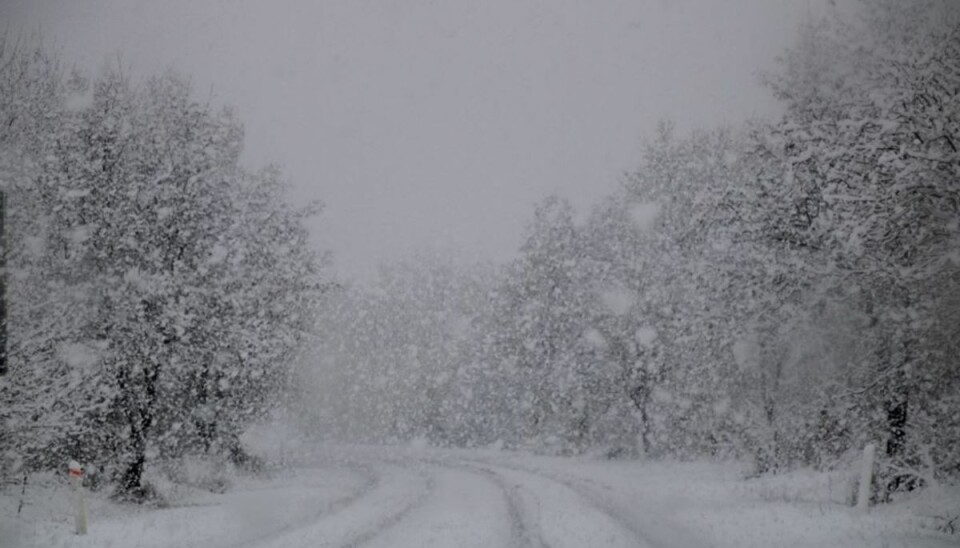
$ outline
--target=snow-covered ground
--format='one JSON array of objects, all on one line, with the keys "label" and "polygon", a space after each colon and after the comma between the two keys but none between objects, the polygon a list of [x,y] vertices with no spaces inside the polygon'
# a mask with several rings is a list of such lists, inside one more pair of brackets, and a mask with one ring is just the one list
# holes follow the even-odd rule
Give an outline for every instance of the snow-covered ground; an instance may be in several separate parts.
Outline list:
[{"label": "snow-covered ground", "polygon": [[960,537],[933,530],[939,520],[960,514],[960,489],[928,491],[913,499],[878,508],[863,516],[843,503],[849,488],[844,476],[806,473],[745,481],[739,466],[698,463],[647,463],[541,457],[499,451],[446,451],[421,448],[320,446],[297,450],[295,468],[262,479],[239,478],[225,495],[194,490],[173,491],[169,508],[132,507],[111,503],[100,493],[88,495],[89,535],[74,536],[67,483],[52,477],[33,478],[19,513],[20,490],[7,487],[0,496],[0,547],[247,547],[251,548],[322,547],[593,547],[871,547],[876,546],[943,547],[960,545]]}]

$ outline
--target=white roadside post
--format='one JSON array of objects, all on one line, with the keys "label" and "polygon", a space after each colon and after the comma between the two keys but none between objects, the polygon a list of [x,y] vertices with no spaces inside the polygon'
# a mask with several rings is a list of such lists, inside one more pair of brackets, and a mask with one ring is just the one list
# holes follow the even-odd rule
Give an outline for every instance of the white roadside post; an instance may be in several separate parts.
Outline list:
[{"label": "white roadside post", "polygon": [[74,500],[76,513],[76,534],[84,536],[87,532],[87,521],[82,483],[83,471],[82,467],[76,460],[71,460],[68,466],[71,485],[74,496]]},{"label": "white roadside post", "polygon": [[864,449],[862,467],[860,476],[857,503],[857,510],[864,513],[868,510],[871,489],[876,448],[874,444],[868,443]]}]

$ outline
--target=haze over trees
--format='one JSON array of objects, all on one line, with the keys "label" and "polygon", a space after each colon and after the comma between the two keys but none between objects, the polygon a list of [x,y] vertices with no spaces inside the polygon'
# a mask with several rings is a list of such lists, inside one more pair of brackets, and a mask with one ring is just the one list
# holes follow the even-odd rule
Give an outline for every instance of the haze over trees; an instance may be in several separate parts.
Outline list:
[{"label": "haze over trees", "polygon": [[26,470],[54,469],[71,457],[99,464],[124,496],[145,497],[144,469],[197,454],[247,462],[239,435],[283,406],[308,435],[328,440],[516,448],[567,455],[595,452],[614,457],[751,459],[758,473],[846,466],[867,443],[879,443],[881,496],[960,477],[960,331],[960,4],[946,0],[863,0],[860,9],[805,22],[799,40],[765,82],[784,107],[781,119],[682,134],[662,123],[618,189],[581,217],[561,196],[545,197],[534,209],[516,259],[505,265],[468,265],[450,257],[422,254],[386,266],[369,286],[329,285],[322,256],[310,247],[304,221],[318,210],[291,206],[276,168],[250,172],[238,163],[244,135],[235,113],[196,102],[188,81],[170,74],[139,81],[116,69],[95,78],[64,70],[46,50],[7,45],[0,57],[0,181],[7,197],[6,262],[10,372],[0,380],[0,450]]},{"label": "haze over trees", "polygon": [[[336,370],[371,380],[352,384],[351,403],[368,397],[393,420],[365,422],[363,438],[402,440],[425,436],[436,443],[471,446],[503,445],[566,454],[602,450],[612,455],[751,458],[760,474],[807,466],[825,469],[848,464],[868,442],[879,443],[883,493],[939,482],[960,472],[960,370],[952,360],[957,350],[956,294],[960,261],[960,156],[957,149],[960,107],[960,10],[955,3],[933,0],[909,3],[868,0],[853,14],[832,10],[826,19],[805,21],[799,41],[765,80],[784,108],[782,119],[680,136],[665,123],[643,151],[637,169],[582,221],[562,198],[548,197],[535,209],[517,260],[470,282],[469,293],[487,298],[465,311],[444,292],[420,292],[416,303],[396,298],[386,278],[370,293],[351,291],[349,314],[366,320],[342,323],[339,310],[325,309],[338,341],[364,337],[403,355],[380,364],[324,349],[325,371]],[[440,383],[394,392],[392,379],[417,379],[424,374]],[[425,369],[420,354],[438,346],[457,349]],[[420,265],[408,279],[430,285],[434,266]],[[396,414],[392,407],[426,410],[439,405],[444,413]],[[353,415],[343,408],[319,406],[349,423]],[[422,331],[423,321],[440,327]]]}]

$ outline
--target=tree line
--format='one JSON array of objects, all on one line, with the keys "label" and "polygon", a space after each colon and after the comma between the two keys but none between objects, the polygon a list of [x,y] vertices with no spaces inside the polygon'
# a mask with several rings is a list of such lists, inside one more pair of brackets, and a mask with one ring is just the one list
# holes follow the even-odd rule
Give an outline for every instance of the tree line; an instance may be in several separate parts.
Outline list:
[{"label": "tree line", "polygon": [[398,442],[424,439],[440,445],[517,447],[568,454],[602,450],[611,455],[751,458],[760,474],[807,466],[829,469],[847,465],[868,442],[880,445],[880,496],[960,476],[960,369],[957,365],[960,299],[960,5],[944,0],[864,0],[852,12],[833,7],[823,19],[806,19],[797,42],[763,81],[784,107],[780,119],[681,135],[664,123],[643,150],[638,167],[582,221],[564,199],[552,196],[537,206],[517,258],[504,267],[463,265],[450,259],[420,256],[386,267],[374,287],[334,291],[320,315],[319,363],[304,375],[306,421],[319,435]]}]

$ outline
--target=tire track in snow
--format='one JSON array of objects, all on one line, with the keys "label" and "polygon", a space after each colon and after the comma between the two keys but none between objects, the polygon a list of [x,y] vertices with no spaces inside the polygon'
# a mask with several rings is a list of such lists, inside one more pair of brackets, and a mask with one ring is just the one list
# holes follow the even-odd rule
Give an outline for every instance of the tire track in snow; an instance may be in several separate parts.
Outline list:
[{"label": "tire track in snow", "polygon": [[541,535],[539,521],[534,513],[530,509],[524,510],[525,504],[520,495],[518,485],[509,485],[505,479],[489,469],[464,464],[459,467],[471,470],[475,473],[485,476],[498,487],[504,497],[507,507],[507,511],[511,521],[511,535],[512,543],[515,548],[550,548],[543,540]]},{"label": "tire track in snow", "polygon": [[[426,502],[412,509],[390,527],[381,529],[369,539],[363,539],[362,546],[372,548],[387,548],[399,546],[416,546],[478,548],[508,547],[513,548],[542,548],[542,544],[523,540],[526,520],[521,515],[521,509],[507,487],[496,477],[472,466],[451,462],[443,458],[417,456],[412,458],[408,455],[400,457],[404,466],[429,474],[435,481],[435,488]],[[398,456],[385,459],[396,465]]]},{"label": "tire track in snow", "polygon": [[391,464],[365,464],[379,472],[376,484],[370,489],[357,496],[343,501],[338,507],[319,516],[314,522],[274,535],[250,545],[262,548],[318,548],[322,547],[355,548],[375,537],[404,518],[407,514],[426,500],[433,488],[433,479],[415,471],[411,475],[406,467]]},{"label": "tire track in snow", "polygon": [[410,512],[423,505],[435,488],[434,479],[409,460],[380,455],[359,454],[347,448],[324,448],[315,447],[301,449],[290,454],[290,461],[303,466],[319,461],[366,471],[375,478],[371,485],[350,497],[345,497],[337,504],[309,521],[302,521],[300,527],[292,527],[251,544],[263,548],[320,547],[357,548],[376,538],[404,519]]},{"label": "tire track in snow", "polygon": [[[362,477],[363,481],[358,489],[345,496],[330,501],[322,506],[317,512],[310,515],[267,531],[253,538],[248,538],[242,543],[234,546],[238,548],[245,548],[258,546],[275,538],[288,534],[292,531],[306,527],[327,516],[333,514],[363,498],[376,488],[380,483],[380,478],[369,464],[357,464],[347,465],[341,464],[329,469],[346,468],[352,470]],[[285,489],[283,487],[278,487],[273,490]]]},{"label": "tire track in snow", "polygon": [[346,542],[339,545],[342,548],[356,548],[368,542],[381,535],[391,527],[400,522],[415,509],[423,505],[435,488],[435,482],[432,477],[426,476],[422,473],[414,470],[413,472],[424,480],[424,488],[415,499],[412,500],[397,511],[380,519],[370,526],[358,531]]},{"label": "tire track in snow", "polygon": [[473,462],[460,461],[453,457],[421,457],[414,457],[415,462],[424,463],[481,477],[495,486],[502,496],[510,522],[511,534],[511,547],[516,548],[551,548],[543,539],[539,521],[539,508],[523,498],[521,491],[521,486],[509,482],[503,477],[492,470],[479,465]]},{"label": "tire track in snow", "polygon": [[[535,470],[484,461],[476,461],[470,460],[471,465],[501,478],[505,482],[508,477],[517,475],[530,477],[538,481],[545,481],[572,493],[582,505],[595,511],[609,520],[612,524],[630,537],[630,545],[640,547],[652,546],[647,535],[623,509],[613,503],[594,490],[578,484]],[[528,485],[526,490],[536,497],[536,489],[532,488]],[[542,531],[540,531],[541,538],[540,545],[546,547],[547,543],[542,540]]]},{"label": "tire track in snow", "polygon": [[581,499],[613,520],[622,527],[630,531],[641,545],[662,548],[693,548],[704,545],[702,540],[690,537],[673,524],[658,520],[656,516],[640,519],[638,514],[613,501],[607,488],[593,481],[571,475],[545,471],[541,469],[484,460],[478,460],[479,465],[503,469],[544,479],[563,486],[575,492]]},{"label": "tire track in snow", "polygon": [[[386,467],[419,477],[424,486],[417,496],[408,498],[402,503],[365,521],[349,518],[348,514],[370,514],[369,501],[378,499],[383,495],[365,496],[355,503],[356,508],[346,508],[344,515],[352,524],[353,530],[330,535],[321,533],[331,528],[320,524],[310,527],[312,542],[300,544],[286,543],[277,546],[333,546],[347,548],[358,548],[375,540],[381,543],[391,537],[380,538],[393,527],[402,522],[415,510],[426,504],[435,486],[430,468],[443,468],[482,477],[496,488],[501,494],[510,528],[509,543],[516,548],[550,548],[550,544],[557,546],[577,545],[577,537],[588,545],[605,542],[621,546],[651,546],[650,541],[662,539],[662,534],[650,535],[627,510],[610,499],[609,494],[583,480],[528,467],[480,458],[461,459],[455,455],[429,456],[417,452],[397,453],[358,453],[346,448],[338,459],[348,462],[364,462],[381,471]],[[671,542],[662,546],[696,546]],[[402,529],[392,534],[402,536],[408,533]],[[387,494],[396,494],[395,490],[387,489]]]}]

